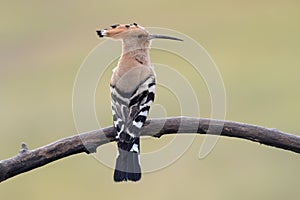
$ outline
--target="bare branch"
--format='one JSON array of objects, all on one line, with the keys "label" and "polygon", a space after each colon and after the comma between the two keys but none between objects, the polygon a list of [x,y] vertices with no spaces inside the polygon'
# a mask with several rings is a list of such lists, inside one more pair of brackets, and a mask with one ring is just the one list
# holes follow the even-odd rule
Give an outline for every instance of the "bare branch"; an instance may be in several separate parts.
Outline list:
[{"label": "bare branch", "polygon": [[[274,129],[270,129],[252,125],[235,122],[213,120],[211,119],[205,119],[185,117],[176,117],[172,118],[165,118],[148,120],[143,128],[142,135],[145,135],[157,137],[168,134],[185,133],[195,133],[204,134],[219,135],[221,130],[221,136],[234,137],[249,140],[270,146],[276,147],[282,149],[300,153],[300,136],[293,135]],[[26,144],[22,143],[21,149],[17,155],[8,159],[0,161],[0,182],[1,182],[17,175],[45,165],[56,160],[75,154],[84,152],[89,154],[95,152],[98,146],[114,141],[114,132],[113,127],[107,127],[102,129],[88,132],[61,139],[45,146],[33,150],[29,150]]]}]

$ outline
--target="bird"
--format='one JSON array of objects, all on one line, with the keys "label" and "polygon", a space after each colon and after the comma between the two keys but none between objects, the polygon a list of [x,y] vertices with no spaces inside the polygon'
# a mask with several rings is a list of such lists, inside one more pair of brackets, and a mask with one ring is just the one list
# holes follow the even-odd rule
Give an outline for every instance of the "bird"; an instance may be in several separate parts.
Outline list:
[{"label": "bird", "polygon": [[111,101],[113,121],[113,125],[115,133],[115,140],[117,141],[118,153],[113,177],[115,182],[132,181],[136,182],[140,180],[142,175],[140,164],[140,140],[141,130],[147,118],[150,107],[155,98],[156,76],[153,66],[151,65],[149,52],[152,39],[167,39],[181,41],[181,39],[175,37],[156,34],[151,34],[143,27],[134,22],[130,24],[116,24],[112,25],[108,28],[96,30],[99,37],[106,37],[115,40],[122,40],[122,53],[119,59],[117,67],[113,69],[110,85]]}]

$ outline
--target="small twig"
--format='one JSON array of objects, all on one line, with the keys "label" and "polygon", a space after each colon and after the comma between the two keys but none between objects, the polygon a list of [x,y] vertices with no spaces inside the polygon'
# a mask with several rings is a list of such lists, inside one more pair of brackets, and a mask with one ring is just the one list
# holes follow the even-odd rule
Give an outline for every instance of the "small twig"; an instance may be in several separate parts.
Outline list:
[{"label": "small twig", "polygon": [[[168,118],[148,120],[143,128],[142,135],[145,135],[157,137],[168,134],[185,133],[193,133],[217,135],[240,138],[249,140],[263,144],[295,152],[300,154],[300,136],[293,135],[282,132],[276,129],[270,129],[252,125],[235,122],[213,120],[211,119],[204,119],[184,117],[175,117],[173,118]],[[102,129],[88,132],[61,139],[45,146],[33,150],[29,150],[26,144],[22,143],[21,149],[17,155],[8,159],[0,161],[0,182],[1,182],[17,175],[45,165],[56,160],[75,154],[84,152],[89,154],[95,152],[98,146],[114,141],[114,132],[113,127],[107,127]]]}]

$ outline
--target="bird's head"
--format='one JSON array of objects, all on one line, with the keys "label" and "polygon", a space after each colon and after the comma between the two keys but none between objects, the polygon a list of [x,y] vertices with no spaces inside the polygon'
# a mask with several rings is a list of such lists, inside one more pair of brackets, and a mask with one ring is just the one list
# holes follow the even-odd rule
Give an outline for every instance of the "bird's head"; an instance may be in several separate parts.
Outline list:
[{"label": "bird's head", "polygon": [[131,23],[133,24],[127,24],[123,25],[117,24],[105,29],[97,30],[97,34],[101,37],[107,37],[118,40],[122,40],[123,44],[127,46],[131,46],[137,48],[149,48],[151,39],[168,39],[181,41],[183,40],[174,37],[161,35],[151,34],[143,27],[135,23]]}]

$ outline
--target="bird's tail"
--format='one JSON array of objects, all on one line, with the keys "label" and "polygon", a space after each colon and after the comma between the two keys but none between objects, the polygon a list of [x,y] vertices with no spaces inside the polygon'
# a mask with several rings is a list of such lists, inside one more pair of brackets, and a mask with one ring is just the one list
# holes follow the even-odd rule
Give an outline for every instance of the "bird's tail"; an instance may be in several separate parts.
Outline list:
[{"label": "bird's tail", "polygon": [[130,141],[118,141],[118,149],[119,155],[117,156],[116,165],[114,173],[114,181],[118,182],[130,180],[131,181],[137,181],[141,179],[141,169],[139,161],[139,147],[140,139],[137,137]]}]

